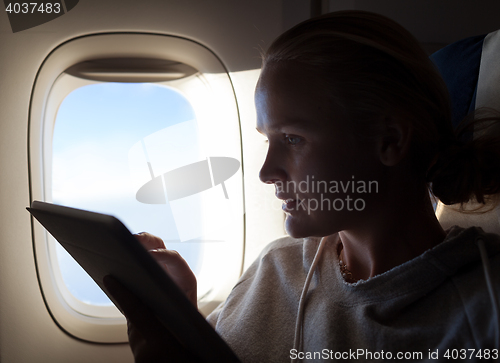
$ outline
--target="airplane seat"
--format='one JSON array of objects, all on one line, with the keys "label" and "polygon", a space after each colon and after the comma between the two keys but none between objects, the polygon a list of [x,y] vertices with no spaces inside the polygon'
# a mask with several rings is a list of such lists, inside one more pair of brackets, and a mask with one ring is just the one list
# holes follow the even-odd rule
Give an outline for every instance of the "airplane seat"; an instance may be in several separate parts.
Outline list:
[{"label": "airplane seat", "polygon": [[[476,36],[453,43],[431,55],[431,58],[435,63],[448,87],[451,99],[453,127],[457,127],[461,120],[469,113],[481,107],[493,108],[500,111],[500,66],[498,62],[500,55],[500,30],[484,35]],[[447,229],[454,225],[458,225],[462,227],[477,226],[481,227],[487,232],[500,234],[500,206],[486,213],[469,213],[459,211],[459,205],[448,206],[439,202],[436,210],[436,214],[443,228]],[[470,202],[463,206],[466,211],[478,207],[476,203]]]}]

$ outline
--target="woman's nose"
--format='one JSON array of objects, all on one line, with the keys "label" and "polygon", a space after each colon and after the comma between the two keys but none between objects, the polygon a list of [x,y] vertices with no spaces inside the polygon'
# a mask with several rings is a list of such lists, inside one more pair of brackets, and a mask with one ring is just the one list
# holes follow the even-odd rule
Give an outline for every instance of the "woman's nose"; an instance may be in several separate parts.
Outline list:
[{"label": "woman's nose", "polygon": [[261,168],[259,175],[260,180],[264,183],[269,184],[274,184],[278,182],[284,182],[287,176],[285,171],[283,159],[280,156],[278,151],[271,147],[270,144],[264,163]]}]

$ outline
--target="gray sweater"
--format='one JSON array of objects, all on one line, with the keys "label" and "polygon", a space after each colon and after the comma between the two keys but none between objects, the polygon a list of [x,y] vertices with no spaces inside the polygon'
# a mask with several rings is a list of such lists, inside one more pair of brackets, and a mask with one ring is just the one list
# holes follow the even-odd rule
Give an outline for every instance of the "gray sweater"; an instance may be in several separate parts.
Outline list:
[{"label": "gray sweater", "polygon": [[419,256],[378,276],[353,284],[345,283],[340,272],[337,253],[338,237],[328,241],[312,279],[305,301],[302,348],[298,351],[292,351],[298,305],[304,282],[319,244],[320,238],[294,239],[290,237],[279,239],[268,245],[261,255],[243,275],[224,304],[209,316],[208,320],[243,362],[288,362],[293,358],[300,358],[304,361],[333,361],[337,360],[378,361],[398,360],[409,361],[449,362],[454,358],[466,357],[465,361],[481,361],[477,354],[494,356],[496,325],[476,238],[481,237],[485,242],[489,257],[496,296],[500,294],[500,236],[488,234],[475,227],[465,229],[454,227],[449,232],[444,242]]}]

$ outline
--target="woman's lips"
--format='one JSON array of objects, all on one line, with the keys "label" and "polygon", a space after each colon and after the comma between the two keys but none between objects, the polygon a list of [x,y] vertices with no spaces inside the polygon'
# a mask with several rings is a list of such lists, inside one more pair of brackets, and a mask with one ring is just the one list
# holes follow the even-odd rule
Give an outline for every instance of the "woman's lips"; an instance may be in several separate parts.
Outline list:
[{"label": "woman's lips", "polygon": [[295,199],[285,199],[287,200],[283,200],[282,209],[284,212],[288,212],[289,213],[296,210],[297,204],[297,200]]}]

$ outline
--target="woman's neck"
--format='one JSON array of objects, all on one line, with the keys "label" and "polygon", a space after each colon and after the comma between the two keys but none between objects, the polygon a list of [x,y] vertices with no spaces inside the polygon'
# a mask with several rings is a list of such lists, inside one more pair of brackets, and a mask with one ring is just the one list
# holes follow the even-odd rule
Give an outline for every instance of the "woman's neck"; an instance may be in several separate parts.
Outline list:
[{"label": "woman's neck", "polygon": [[351,273],[353,280],[366,279],[378,275],[414,258],[443,241],[446,235],[438,221],[429,202],[424,203],[420,202],[420,209],[415,204],[413,208],[407,204],[403,210],[394,209],[385,213],[381,213],[376,217],[365,223],[363,227],[339,232],[343,262]]}]

